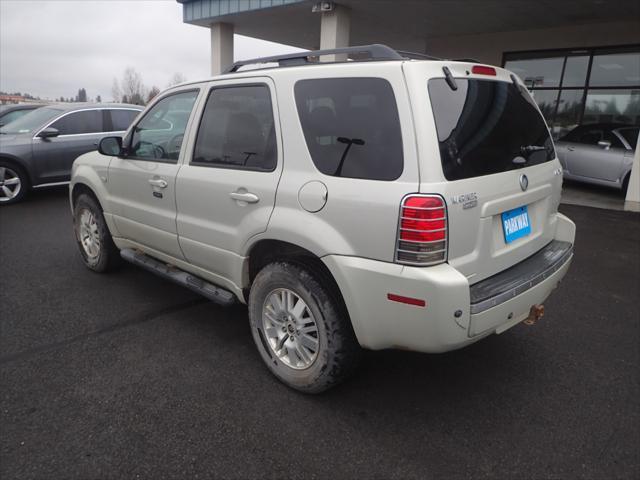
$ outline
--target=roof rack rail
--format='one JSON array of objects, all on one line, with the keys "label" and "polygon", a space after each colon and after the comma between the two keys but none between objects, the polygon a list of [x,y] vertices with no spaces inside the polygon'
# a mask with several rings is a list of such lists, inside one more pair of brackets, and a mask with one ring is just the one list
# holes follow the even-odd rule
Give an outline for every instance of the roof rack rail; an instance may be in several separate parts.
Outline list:
[{"label": "roof rack rail", "polygon": [[480,62],[479,60],[471,58],[455,58],[457,59],[452,59],[452,61],[460,62],[473,63],[479,64],[483,62]]},{"label": "roof rack rail", "polygon": [[237,72],[240,68],[245,66],[269,63],[278,63],[279,67],[295,66],[313,64],[319,64],[317,57],[328,55],[342,55],[340,54],[365,56],[366,58],[357,61],[364,61],[405,60],[408,58],[418,58],[432,60],[440,60],[423,54],[397,51],[385,45],[379,44],[373,44],[371,45],[357,46],[324,50],[308,51],[290,54],[250,59],[236,62],[223,72],[225,74]]},{"label": "roof rack rail", "polygon": [[401,55],[405,58],[411,59],[432,60],[436,61],[443,60],[442,58],[437,57],[422,53],[398,50],[397,53]]}]

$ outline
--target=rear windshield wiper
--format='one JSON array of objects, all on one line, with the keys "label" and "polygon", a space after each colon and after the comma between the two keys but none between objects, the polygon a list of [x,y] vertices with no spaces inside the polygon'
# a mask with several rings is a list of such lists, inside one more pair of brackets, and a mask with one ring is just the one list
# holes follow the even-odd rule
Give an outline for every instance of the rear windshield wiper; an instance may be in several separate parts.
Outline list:
[{"label": "rear windshield wiper", "polygon": [[522,154],[528,154],[534,152],[547,150],[545,146],[535,145],[525,145],[527,146],[522,146],[521,145],[520,150]]},{"label": "rear windshield wiper", "polygon": [[443,66],[443,68],[442,69],[445,75],[445,80],[448,85],[451,89],[451,90],[455,91],[459,88],[450,70],[447,66]]}]

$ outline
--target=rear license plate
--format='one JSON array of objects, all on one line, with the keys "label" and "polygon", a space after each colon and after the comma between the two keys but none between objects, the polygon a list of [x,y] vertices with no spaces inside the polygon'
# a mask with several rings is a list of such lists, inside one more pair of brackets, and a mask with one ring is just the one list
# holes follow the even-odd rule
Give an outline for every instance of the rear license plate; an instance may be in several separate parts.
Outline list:
[{"label": "rear license plate", "polygon": [[502,213],[502,222],[505,241],[506,243],[510,243],[519,238],[529,235],[531,232],[530,220],[528,215],[527,206],[524,206]]}]

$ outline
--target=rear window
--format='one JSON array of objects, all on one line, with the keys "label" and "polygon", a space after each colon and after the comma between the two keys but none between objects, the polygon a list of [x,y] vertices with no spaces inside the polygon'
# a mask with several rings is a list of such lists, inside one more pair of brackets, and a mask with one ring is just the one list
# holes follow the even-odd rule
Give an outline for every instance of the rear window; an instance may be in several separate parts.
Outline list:
[{"label": "rear window", "polygon": [[126,131],[132,122],[140,112],[136,110],[120,109],[113,109],[109,110],[111,117],[113,131]]},{"label": "rear window", "polygon": [[632,150],[635,150],[638,140],[640,129],[636,127],[637,128],[622,128],[617,131],[624,137],[624,138],[630,146]]},{"label": "rear window", "polygon": [[334,78],[326,79],[300,80],[295,86],[295,97],[299,116],[308,148],[316,168],[325,175],[374,180],[396,180],[403,172],[403,153],[401,132],[396,102],[392,87],[386,80],[378,78]]},{"label": "rear window", "polygon": [[452,90],[443,78],[429,79],[428,89],[436,124],[444,176],[450,181],[493,174],[551,161],[555,156],[553,145],[549,132],[533,100],[526,92],[510,82],[470,79],[456,79],[457,90]]}]

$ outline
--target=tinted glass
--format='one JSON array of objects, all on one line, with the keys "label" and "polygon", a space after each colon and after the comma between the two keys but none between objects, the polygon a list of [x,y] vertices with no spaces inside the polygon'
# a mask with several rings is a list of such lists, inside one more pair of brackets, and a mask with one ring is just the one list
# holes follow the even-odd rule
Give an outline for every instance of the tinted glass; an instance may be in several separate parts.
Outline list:
[{"label": "tinted glass", "polygon": [[126,131],[132,122],[140,112],[132,110],[115,109],[109,111],[111,118],[112,127],[112,131]]},{"label": "tinted glass", "polygon": [[87,110],[70,113],[61,118],[52,124],[50,127],[58,130],[60,135],[67,135],[93,133],[103,132],[102,111],[96,110]]},{"label": "tinted glass", "polygon": [[621,149],[625,148],[622,142],[618,136],[614,134],[611,130],[604,130],[603,133],[603,139],[604,141],[608,141],[610,144],[611,148]]},{"label": "tinted glass", "polygon": [[622,128],[617,131],[627,142],[630,145],[631,149],[635,150],[638,142],[639,128]]},{"label": "tinted glass", "polygon": [[29,113],[32,110],[28,110],[24,109],[26,110],[15,110],[8,113],[0,117],[0,124],[2,125],[6,125]]},{"label": "tinted glass", "polygon": [[590,129],[588,128],[581,131],[579,135],[577,135],[575,142],[588,145],[596,145],[599,141],[603,140],[603,133],[602,129],[596,128]]},{"label": "tinted glass", "polygon": [[275,169],[277,160],[276,141],[272,104],[269,89],[266,85],[256,85],[213,89],[209,95],[198,131],[192,164],[266,171]]},{"label": "tinted glass", "polygon": [[198,91],[188,91],[167,96],[154,105],[134,127],[128,155],[138,158],[154,160],[177,161],[183,140],[187,122],[197,96]]},{"label": "tinted glass", "polygon": [[329,79],[302,80],[295,84],[295,97],[299,116],[307,145],[313,161],[318,170],[326,175],[375,180],[396,180],[403,172],[403,152],[401,132],[396,102],[391,85],[385,80],[377,78],[334,78]]},{"label": "tinted glass", "polygon": [[547,122],[551,122],[553,120],[556,110],[559,90],[553,90],[534,90],[531,94]]},{"label": "tinted glass", "polygon": [[640,52],[633,52],[631,53],[626,53],[599,55],[594,55],[590,79],[590,86],[635,86],[640,85]]},{"label": "tinted glass", "polygon": [[31,111],[0,130],[3,133],[11,134],[12,133],[28,133],[41,127],[47,122],[62,113],[64,110],[48,107],[44,107]]},{"label": "tinted glass", "polygon": [[564,76],[562,82],[563,87],[584,87],[585,83],[589,60],[589,56],[576,56],[572,57],[568,57],[565,66]]},{"label": "tinted glass", "polygon": [[584,90],[563,90],[559,99],[557,112],[553,124],[552,130],[556,138],[564,135],[578,125],[579,119],[581,113]]},{"label": "tinted glass", "polygon": [[444,175],[449,180],[455,180],[493,174],[549,161],[554,158],[553,144],[547,128],[531,97],[524,90],[509,82],[457,79],[458,89],[453,91],[443,79],[430,79],[428,88],[436,124]]},{"label": "tinted glass", "polygon": [[586,103],[583,120],[583,124],[594,123],[620,123],[634,125],[640,125],[640,90],[590,90],[587,95]]},{"label": "tinted glass", "polygon": [[555,57],[553,58],[545,58],[518,60],[513,60],[505,62],[505,68],[515,73],[524,81],[528,88],[539,87],[559,87],[561,77],[564,57]]}]

